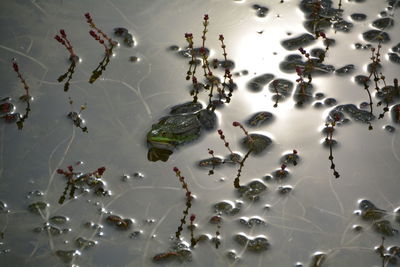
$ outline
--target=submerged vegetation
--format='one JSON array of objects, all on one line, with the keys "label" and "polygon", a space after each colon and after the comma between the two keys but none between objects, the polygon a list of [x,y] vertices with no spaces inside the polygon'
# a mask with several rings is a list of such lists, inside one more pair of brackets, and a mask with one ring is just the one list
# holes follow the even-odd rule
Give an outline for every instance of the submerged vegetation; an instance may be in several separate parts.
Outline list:
[{"label": "submerged vegetation", "polygon": [[73,101],[70,97],[69,99],[69,103],[71,107],[71,111],[68,113],[68,117],[73,121],[74,125],[82,130],[82,131],[87,133],[88,131],[87,127],[85,126],[84,125],[84,121],[81,117],[81,115],[82,111],[86,110],[87,107],[86,104],[80,106],[80,108],[78,112],[75,111],[73,105],[74,102]]},{"label": "submerged vegetation", "polygon": [[19,97],[20,100],[26,104],[25,111],[24,115],[20,116],[16,122],[17,125],[19,130],[23,130],[25,120],[27,119],[31,110],[31,104],[32,96],[31,96],[29,91],[29,87],[26,81],[23,77],[19,70],[19,66],[15,59],[13,59],[13,68],[15,72],[16,72],[19,79],[23,86],[25,93]]},{"label": "submerged vegetation", "polygon": [[110,38],[109,36],[97,27],[92,18],[90,14],[91,13],[85,13],[85,17],[87,22],[92,30],[89,31],[89,34],[100,44],[104,47],[105,53],[105,54],[103,58],[100,62],[98,66],[92,71],[92,74],[89,80],[89,83],[94,83],[102,74],[102,72],[106,70],[106,68],[110,61],[110,58],[112,55],[113,48],[118,45],[118,43]]},{"label": "submerged vegetation", "polygon": [[57,80],[61,83],[62,82],[67,78],[67,79],[64,85],[64,91],[68,91],[69,89],[70,81],[72,78],[72,76],[75,71],[76,63],[80,62],[79,61],[79,57],[76,54],[73,49],[73,47],[70,41],[67,37],[67,35],[64,29],[60,29],[60,32],[59,30],[60,35],[55,35],[55,40],[56,40],[67,49],[70,54],[69,60],[71,61],[71,64],[68,69],[66,73],[61,75]]},{"label": "submerged vegetation", "polygon": [[85,185],[94,190],[95,195],[105,196],[109,193],[105,189],[105,184],[101,179],[106,169],[105,167],[101,167],[94,171],[89,173],[74,172],[74,169],[72,165],[67,167],[67,170],[59,169],[57,171],[58,174],[62,175],[66,178],[67,182],[66,186],[64,189],[63,193],[60,197],[58,201],[59,204],[63,204],[68,194],[70,199],[73,199],[77,190],[79,189],[83,189]]}]

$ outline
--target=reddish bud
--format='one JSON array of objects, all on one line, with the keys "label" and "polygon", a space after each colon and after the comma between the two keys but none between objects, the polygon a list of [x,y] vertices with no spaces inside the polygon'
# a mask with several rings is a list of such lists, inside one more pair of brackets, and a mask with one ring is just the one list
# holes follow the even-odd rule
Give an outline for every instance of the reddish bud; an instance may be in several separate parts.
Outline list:
[{"label": "reddish bud", "polygon": [[64,29],[60,29],[60,34],[63,35],[61,36],[65,38],[66,36],[65,30]]},{"label": "reddish bud", "polygon": [[220,129],[217,131],[219,135],[222,135],[223,133],[224,132]]},{"label": "reddish bud", "polygon": [[195,220],[196,216],[195,214],[191,214],[190,219],[191,223],[192,222]]},{"label": "reddish bud", "polygon": [[223,41],[224,39],[224,37],[221,33],[219,36],[219,40]]},{"label": "reddish bud", "polygon": [[89,32],[92,37],[96,38],[97,37],[96,33],[92,30],[89,31]]},{"label": "reddish bud", "polygon": [[176,167],[174,167],[173,170],[176,174],[177,173],[179,172],[179,169]]},{"label": "reddish bud", "polygon": [[89,19],[87,20],[91,19],[91,17],[90,13],[85,13],[84,15],[86,19]]},{"label": "reddish bud", "polygon": [[71,165],[67,167],[70,172],[74,171],[73,170],[73,167]]},{"label": "reddish bud", "polygon": [[326,39],[326,36],[324,32],[320,32],[319,34],[322,38]]},{"label": "reddish bud", "polygon": [[296,155],[298,152],[295,148],[293,151],[293,155],[294,153]]},{"label": "reddish bud", "polygon": [[104,171],[105,173],[106,168],[104,167],[100,167],[100,169],[99,167],[97,171],[99,175],[103,175]]},{"label": "reddish bud", "polygon": [[209,18],[208,14],[205,14],[204,16],[204,20],[207,21]]},{"label": "reddish bud", "polygon": [[57,173],[59,174],[63,174],[65,172],[61,169],[57,169]]},{"label": "reddish bud", "polygon": [[235,121],[231,124],[235,127],[240,126],[240,123],[236,121]]},{"label": "reddish bud", "polygon": [[287,166],[284,164],[282,164],[281,167],[282,170],[285,170]]},{"label": "reddish bud", "polygon": [[59,42],[61,43],[62,41],[61,37],[57,35],[53,38],[55,39]]}]

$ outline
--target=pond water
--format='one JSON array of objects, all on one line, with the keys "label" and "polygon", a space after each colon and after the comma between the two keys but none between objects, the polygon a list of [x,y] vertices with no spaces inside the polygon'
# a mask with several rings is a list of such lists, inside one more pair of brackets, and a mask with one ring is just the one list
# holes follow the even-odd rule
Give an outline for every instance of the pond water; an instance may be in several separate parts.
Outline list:
[{"label": "pond water", "polygon": [[[173,1],[119,0],[89,1],[3,0],[0,4],[0,69],[1,73],[0,170],[0,266],[375,266],[396,266],[400,253],[400,199],[399,195],[400,163],[400,90],[394,79],[400,78],[399,0],[337,1],[290,0],[258,1],[242,0]],[[170,114],[171,107],[192,101],[196,87],[200,106],[196,111]],[[209,85],[193,87],[191,74],[186,78],[190,62],[200,61],[195,74],[198,81]],[[224,68],[229,68],[235,87],[226,80],[225,94],[218,92],[215,86],[224,87]],[[193,33],[193,51],[189,47],[184,33]],[[219,34],[222,34],[228,61],[224,61]],[[207,25],[205,45],[201,50],[204,18]],[[212,75],[204,76],[202,64],[207,61]],[[223,103],[209,104],[210,85],[214,86],[212,99]],[[70,51],[74,51],[80,60],[69,61]],[[226,149],[219,128],[232,151]],[[369,82],[357,75],[371,76]],[[29,88],[25,89],[18,72]],[[107,37],[120,43],[115,46]]]}]

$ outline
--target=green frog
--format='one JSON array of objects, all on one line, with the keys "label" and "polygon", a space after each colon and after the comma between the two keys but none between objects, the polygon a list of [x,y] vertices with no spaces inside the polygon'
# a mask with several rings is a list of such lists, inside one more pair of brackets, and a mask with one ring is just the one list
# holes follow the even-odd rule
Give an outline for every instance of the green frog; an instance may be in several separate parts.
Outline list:
[{"label": "green frog", "polygon": [[188,102],[183,104],[178,105],[172,108],[170,114],[172,115],[160,119],[158,123],[152,125],[151,129],[147,135],[147,142],[150,146],[148,154],[148,159],[151,161],[159,161],[157,160],[167,161],[173,150],[178,146],[194,141],[200,137],[202,129],[210,130],[214,128],[216,121],[216,116],[214,112],[206,109],[202,109],[202,105],[199,103]]}]

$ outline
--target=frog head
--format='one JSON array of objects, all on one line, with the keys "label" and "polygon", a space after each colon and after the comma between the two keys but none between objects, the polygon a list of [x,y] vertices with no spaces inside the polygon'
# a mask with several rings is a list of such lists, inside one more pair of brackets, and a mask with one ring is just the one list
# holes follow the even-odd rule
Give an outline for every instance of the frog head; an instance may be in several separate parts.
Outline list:
[{"label": "frog head", "polygon": [[151,144],[152,146],[162,148],[170,148],[174,147],[179,144],[179,137],[163,128],[164,127],[154,127],[153,125],[153,127],[149,132],[147,135],[147,142]]},{"label": "frog head", "polygon": [[160,148],[168,148],[170,149],[184,143],[189,142],[195,140],[198,136],[198,130],[189,131],[181,133],[174,133],[166,130],[162,128],[158,129],[152,129],[147,135],[147,140],[152,146]]},{"label": "frog head", "polygon": [[147,142],[154,146],[154,147],[170,149],[182,144],[188,142],[192,141],[198,138],[200,130],[200,124],[197,119],[195,115],[181,115],[175,116],[167,117],[161,120],[156,124],[154,124],[150,130],[147,135]]}]

